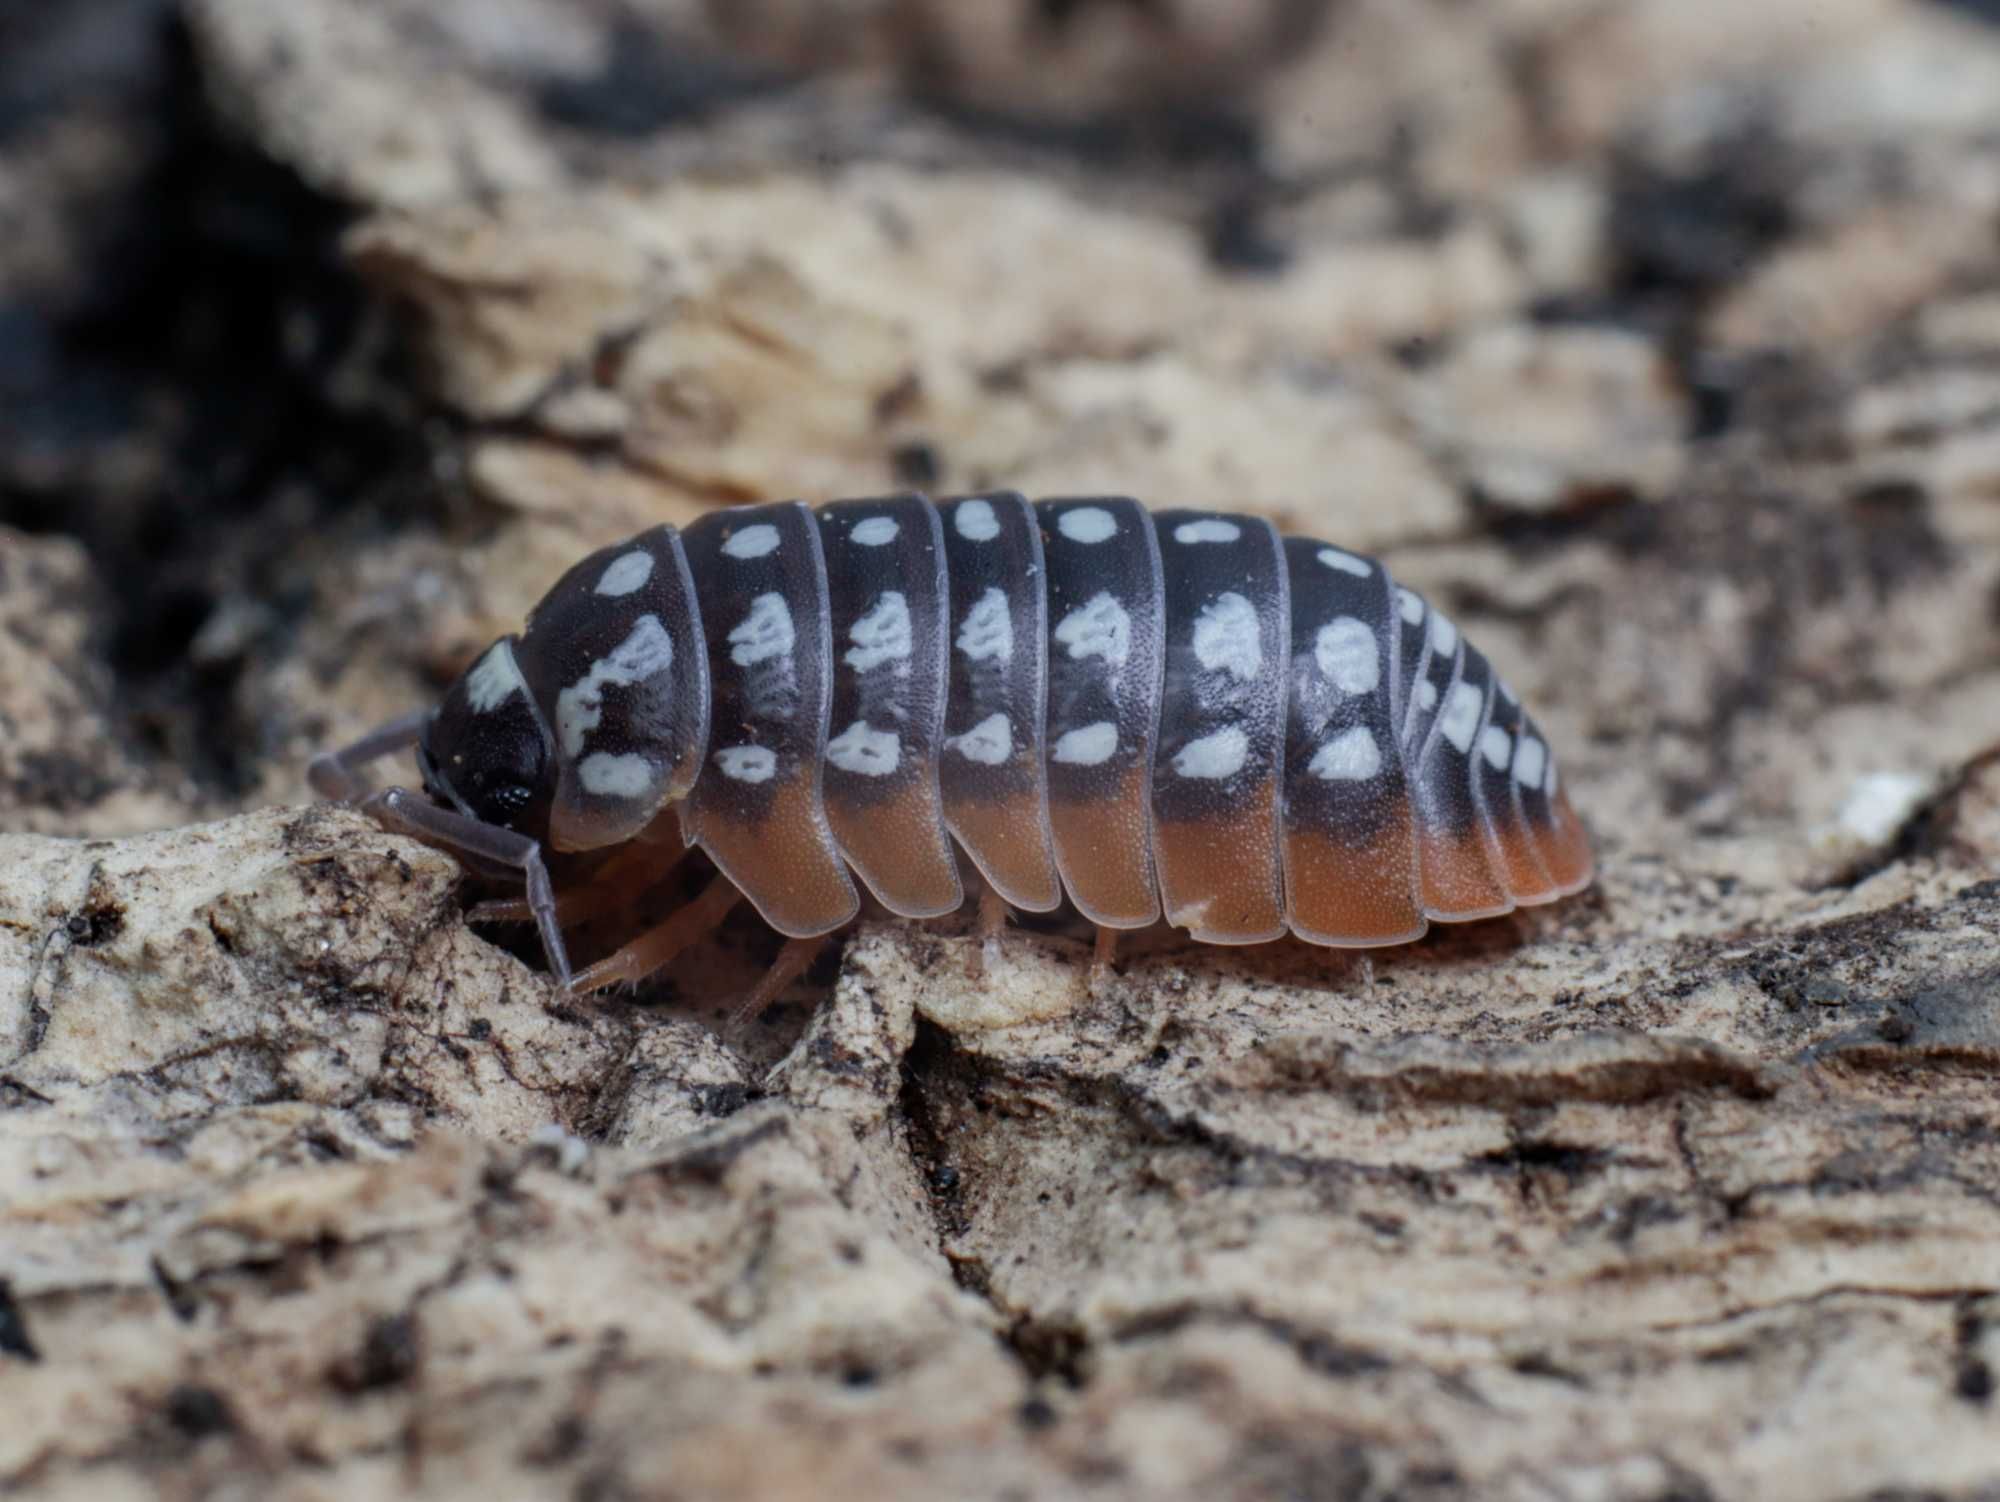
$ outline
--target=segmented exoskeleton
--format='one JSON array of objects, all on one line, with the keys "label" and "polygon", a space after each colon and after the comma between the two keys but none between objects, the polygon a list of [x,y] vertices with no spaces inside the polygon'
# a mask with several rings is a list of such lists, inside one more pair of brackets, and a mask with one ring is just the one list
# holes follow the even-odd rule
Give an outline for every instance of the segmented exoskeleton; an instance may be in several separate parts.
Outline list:
[{"label": "segmented exoskeleton", "polygon": [[[533,609],[523,633],[494,642],[437,705],[314,763],[314,785],[330,797],[353,794],[358,762],[415,743],[428,801],[396,788],[370,800],[378,819],[450,849],[478,871],[517,873],[556,977],[571,980],[546,852],[570,858],[635,842],[671,851],[698,845],[773,927],[798,940],[833,932],[858,913],[858,878],[893,913],[929,918],[958,908],[964,894],[956,845],[1006,905],[1044,912],[1067,898],[1102,931],[1167,921],[1212,944],[1250,944],[1290,933],[1323,946],[1387,946],[1419,937],[1428,921],[1478,919],[1578,891],[1593,872],[1588,841],[1558,782],[1555,759],[1524,707],[1446,616],[1371,560],[1238,514],[1149,510],[1124,498],[1027,500],[996,492],[935,504],[920,495],[719,510],[682,530],[660,525],[578,562]],[[582,987],[637,977],[677,946],[656,931],[574,978]]]}]

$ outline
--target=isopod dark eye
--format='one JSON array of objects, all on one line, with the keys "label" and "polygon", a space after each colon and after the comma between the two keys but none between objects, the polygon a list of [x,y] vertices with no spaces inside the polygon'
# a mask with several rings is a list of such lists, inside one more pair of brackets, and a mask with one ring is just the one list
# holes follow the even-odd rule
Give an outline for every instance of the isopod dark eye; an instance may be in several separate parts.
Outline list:
[{"label": "isopod dark eye", "polygon": [[513,657],[512,638],[503,638],[476,661],[452,688],[426,728],[419,753],[427,793],[482,822],[539,837],[553,783],[553,755],[550,735],[528,694]]},{"label": "isopod dark eye", "polygon": [[492,768],[476,769],[457,780],[470,811],[483,822],[504,827],[518,827],[519,818],[538,801],[535,788],[522,779],[522,773],[535,770],[527,765],[503,764]]},{"label": "isopod dark eye", "polygon": [[495,817],[490,822],[506,822],[533,801],[534,794],[530,788],[519,784],[507,784],[487,792],[482,801]]}]

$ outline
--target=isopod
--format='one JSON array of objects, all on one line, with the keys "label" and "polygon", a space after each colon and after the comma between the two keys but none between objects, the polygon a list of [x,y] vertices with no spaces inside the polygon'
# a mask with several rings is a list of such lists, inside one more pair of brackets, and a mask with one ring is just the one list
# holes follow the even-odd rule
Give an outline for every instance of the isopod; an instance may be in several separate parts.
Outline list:
[{"label": "isopod", "polygon": [[[1148,509],[1130,498],[1028,499],[1006,491],[935,502],[918,495],[721,509],[682,530],[660,524],[574,565],[533,609],[523,630],[487,647],[432,709],[406,716],[311,764],[313,787],[328,798],[361,794],[361,763],[414,745],[424,796],[393,787],[367,799],[377,821],[452,852],[472,871],[521,881],[525,898],[495,907],[534,920],[554,978],[577,992],[651,974],[743,896],[803,955],[858,914],[861,882],[890,912],[917,919],[957,910],[965,896],[959,849],[1000,904],[1039,913],[1068,900],[1101,934],[1166,920],[1207,944],[1248,945],[1292,934],[1317,945],[1366,948],[1415,940],[1430,922],[1480,919],[1577,892],[1592,879],[1591,845],[1559,781],[1555,757],[1523,705],[1446,615],[1369,558],[1232,513]],[[572,973],[562,928],[605,894],[653,880],[688,847],[701,848],[721,873],[709,892],[604,959]]]}]

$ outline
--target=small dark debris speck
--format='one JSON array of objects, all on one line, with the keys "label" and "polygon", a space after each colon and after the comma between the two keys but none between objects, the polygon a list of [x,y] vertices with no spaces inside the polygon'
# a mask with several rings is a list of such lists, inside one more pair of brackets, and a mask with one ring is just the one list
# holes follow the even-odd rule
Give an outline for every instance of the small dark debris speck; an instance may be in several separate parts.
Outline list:
[{"label": "small dark debris speck", "polygon": [[919,489],[926,489],[936,486],[942,474],[942,462],[936,448],[928,442],[915,441],[901,444],[893,450],[891,456],[892,469],[898,482]]},{"label": "small dark debris speck", "polygon": [[1205,236],[1208,259],[1218,270],[1243,275],[1273,277],[1285,271],[1292,258],[1287,246],[1270,232],[1262,205],[1253,194],[1236,194],[1226,199],[1210,214]]},{"label": "small dark debris speck", "polygon": [[41,1355],[30,1338],[24,1318],[5,1279],[0,1279],[0,1353],[31,1362],[39,1361]]},{"label": "small dark debris speck", "polygon": [[1993,1370],[1985,1360],[1974,1357],[1964,1360],[1959,1366],[1954,1386],[1958,1397],[1975,1404],[1984,1405],[1991,1399],[1994,1388]]},{"label": "small dark debris speck", "polygon": [[1294,1349],[1299,1360],[1314,1371],[1336,1378],[1365,1376],[1388,1369],[1390,1363],[1385,1357],[1364,1348],[1341,1343],[1323,1335],[1313,1334],[1297,1339]]},{"label": "small dark debris speck", "polygon": [[1588,1389],[1589,1383],[1575,1372],[1555,1361],[1549,1353],[1537,1351],[1519,1356],[1510,1363],[1511,1369],[1519,1375],[1557,1382],[1580,1389]]},{"label": "small dark debris speck", "polygon": [[405,1312],[377,1318],[370,1326],[358,1350],[340,1364],[334,1375],[337,1385],[351,1392],[376,1390],[396,1385],[406,1380],[414,1372],[417,1362],[418,1330],[414,1318]]},{"label": "small dark debris speck", "polygon": [[1038,1396],[1025,1400],[1018,1408],[1017,1415],[1021,1424],[1030,1431],[1039,1431],[1052,1427],[1057,1421],[1058,1416],[1054,1406],[1045,1399]]},{"label": "small dark debris speck", "polygon": [[70,916],[65,923],[65,931],[72,944],[78,947],[87,947],[103,943],[115,937],[123,925],[123,910],[117,907],[97,905]]},{"label": "small dark debris speck", "polygon": [[1425,335],[1413,335],[1395,342],[1391,347],[1392,357],[1405,369],[1420,370],[1431,364],[1437,351],[1437,343]]},{"label": "small dark debris speck", "polygon": [[1482,1155],[1473,1165],[1504,1172],[1553,1172],[1573,1184],[1601,1171],[1610,1161],[1611,1155],[1603,1149],[1548,1140],[1538,1140],[1519,1143]]},{"label": "small dark debris speck", "polygon": [[694,1090],[694,1106],[698,1114],[716,1117],[727,1117],[742,1109],[751,1096],[748,1087],[739,1083],[699,1086]]},{"label": "small dark debris speck", "polygon": [[1892,1043],[1900,1043],[1908,1041],[1914,1034],[1914,1026],[1909,1019],[1899,1014],[1892,1013],[1883,1017],[1877,1025],[1877,1032],[1883,1040]]},{"label": "small dark debris speck", "polygon": [[589,1435],[588,1426],[578,1414],[567,1414],[555,1422],[541,1439],[531,1446],[523,1457],[529,1465],[549,1467],[563,1464],[580,1454]]},{"label": "small dark debris speck", "polygon": [[1027,1373],[1036,1380],[1052,1377],[1060,1379],[1072,1390],[1083,1387],[1085,1362],[1090,1341],[1082,1328],[1069,1323],[1042,1321],[1024,1317],[1016,1321],[1006,1335],[1007,1345]]},{"label": "small dark debris speck", "polygon": [[231,1431],[236,1425],[226,1400],[215,1388],[197,1384],[180,1384],[171,1389],[165,1400],[165,1415],[173,1428],[191,1440]]}]

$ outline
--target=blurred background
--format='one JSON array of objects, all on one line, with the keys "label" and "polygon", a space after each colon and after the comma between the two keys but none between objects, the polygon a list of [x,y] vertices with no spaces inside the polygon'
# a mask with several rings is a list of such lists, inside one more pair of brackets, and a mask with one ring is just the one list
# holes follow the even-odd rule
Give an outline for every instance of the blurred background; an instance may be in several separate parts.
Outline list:
[{"label": "blurred background", "polygon": [[12,0],[0,10],[0,512],[8,558],[0,820],[8,827],[111,833],[300,796],[309,751],[429,697],[580,553],[644,524],[738,501],[1000,485],[1252,510],[1387,559],[1468,622],[1566,746],[1579,801],[1610,847],[1719,844],[1694,865],[1777,878],[1836,874],[1880,844],[1838,833],[1853,797],[1896,830],[2000,718],[1991,659],[2000,453],[2000,9],[1970,0],[826,0]]}]

